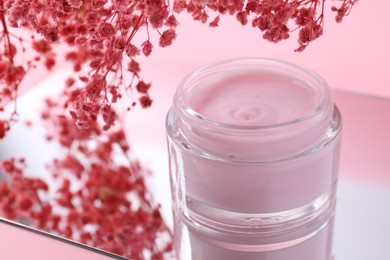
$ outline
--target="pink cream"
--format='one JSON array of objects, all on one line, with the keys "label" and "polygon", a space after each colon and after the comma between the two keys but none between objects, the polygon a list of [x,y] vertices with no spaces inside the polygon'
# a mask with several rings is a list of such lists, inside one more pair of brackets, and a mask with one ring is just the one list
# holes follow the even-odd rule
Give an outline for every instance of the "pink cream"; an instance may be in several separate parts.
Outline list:
[{"label": "pink cream", "polygon": [[338,162],[340,119],[338,111],[331,102],[326,83],[318,75],[286,63],[270,60],[249,59],[224,62],[198,70],[185,79],[176,94],[173,107],[167,117],[168,142],[170,157],[171,180],[175,219],[175,245],[179,259],[308,260],[329,260],[331,256],[331,244]]}]

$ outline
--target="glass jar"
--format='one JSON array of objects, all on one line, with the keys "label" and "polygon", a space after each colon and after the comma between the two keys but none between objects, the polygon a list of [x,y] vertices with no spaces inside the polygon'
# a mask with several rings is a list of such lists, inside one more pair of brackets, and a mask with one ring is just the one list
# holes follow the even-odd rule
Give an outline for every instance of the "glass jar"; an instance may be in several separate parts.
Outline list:
[{"label": "glass jar", "polygon": [[201,68],[186,77],[179,85],[166,121],[174,218],[174,242],[178,260],[222,259],[259,260],[331,260],[331,254],[340,143],[341,119],[339,111],[332,101],[327,83],[316,73],[282,61],[263,59],[240,59],[226,61]]}]

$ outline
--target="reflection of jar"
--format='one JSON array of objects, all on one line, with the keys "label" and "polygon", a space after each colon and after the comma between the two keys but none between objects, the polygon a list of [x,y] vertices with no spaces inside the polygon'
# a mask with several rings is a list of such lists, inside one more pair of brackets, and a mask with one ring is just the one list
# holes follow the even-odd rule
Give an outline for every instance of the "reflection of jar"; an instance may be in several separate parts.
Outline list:
[{"label": "reflection of jar", "polygon": [[175,246],[179,259],[204,259],[217,260],[221,259],[260,260],[329,260],[331,256],[332,235],[340,140],[341,120],[338,109],[333,105],[326,82],[315,73],[281,61],[256,59],[241,59],[228,61],[202,68],[194,72],[182,81],[176,93],[173,106],[167,115],[167,131],[170,160],[171,184],[175,222]]}]

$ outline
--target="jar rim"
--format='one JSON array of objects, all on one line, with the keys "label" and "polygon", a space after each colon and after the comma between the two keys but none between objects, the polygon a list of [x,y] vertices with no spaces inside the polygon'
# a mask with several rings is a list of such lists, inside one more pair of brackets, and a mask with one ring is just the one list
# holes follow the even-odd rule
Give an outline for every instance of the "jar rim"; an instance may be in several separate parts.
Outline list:
[{"label": "jar rim", "polygon": [[[191,125],[204,129],[216,128],[219,129],[228,129],[232,131],[261,131],[271,129],[279,128],[296,124],[309,120],[320,114],[323,116],[321,112],[325,110],[329,110],[332,106],[329,87],[326,81],[317,73],[309,69],[298,66],[292,63],[276,59],[262,58],[240,58],[238,59],[231,59],[222,61],[201,67],[188,74],[180,83],[174,97],[174,105],[180,116],[185,118],[187,122],[191,122]],[[256,69],[266,69],[276,73],[284,73],[288,72],[293,73],[295,78],[299,78],[294,74],[299,73],[312,81],[312,87],[320,97],[318,104],[308,113],[303,116],[282,122],[271,124],[247,125],[221,122],[210,119],[204,116],[198,112],[188,104],[187,99],[189,93],[185,91],[193,85],[195,81],[215,74],[223,70],[230,69],[236,69],[245,66],[250,66]],[[328,113],[330,118],[331,113]]]}]

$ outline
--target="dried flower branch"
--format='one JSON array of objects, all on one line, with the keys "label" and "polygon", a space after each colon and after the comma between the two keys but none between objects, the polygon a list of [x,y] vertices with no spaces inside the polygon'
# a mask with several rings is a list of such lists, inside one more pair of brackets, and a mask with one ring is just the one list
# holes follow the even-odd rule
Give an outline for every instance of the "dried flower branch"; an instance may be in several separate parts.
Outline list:
[{"label": "dried flower branch", "polygon": [[[186,11],[196,20],[206,23],[212,13],[216,17],[208,24],[212,27],[218,26],[220,15],[234,15],[243,26],[249,24],[262,32],[264,39],[275,43],[289,38],[291,33],[298,30],[298,47],[295,51],[303,51],[309,44],[323,34],[324,0],[236,0],[232,1],[202,0],[174,0],[171,8],[166,0],[145,0],[141,1],[119,0],[34,0],[30,1],[18,0],[1,0],[0,5],[0,21],[3,29],[0,39],[3,43],[0,47],[0,102],[4,103],[16,99],[18,87],[24,76],[34,62],[44,57],[46,66],[49,70],[55,63],[55,57],[51,45],[60,42],[67,43],[71,50],[66,55],[67,60],[73,62],[75,71],[80,72],[84,66],[89,66],[88,71],[77,79],[69,79],[68,85],[77,85],[79,89],[70,96],[68,108],[78,127],[86,128],[99,117],[103,117],[106,121],[103,129],[108,129],[116,122],[112,115],[112,107],[126,92],[135,90],[136,99],[129,102],[128,110],[137,103],[147,109],[153,102],[145,88],[140,93],[136,85],[145,83],[140,74],[142,68],[136,59],[141,53],[147,56],[151,55],[153,47],[149,37],[149,29],[157,30],[160,34],[159,43],[161,47],[170,46],[176,37],[175,29],[179,24],[174,14]],[[22,65],[14,61],[17,49],[8,27],[29,29],[33,33],[41,35],[42,39],[37,40],[33,37],[33,49],[40,55]],[[350,11],[357,0],[343,0],[339,8],[331,7],[337,13],[336,20],[341,21]],[[135,36],[142,28],[148,38],[140,43],[135,41]],[[23,42],[19,37],[18,41]]]}]

